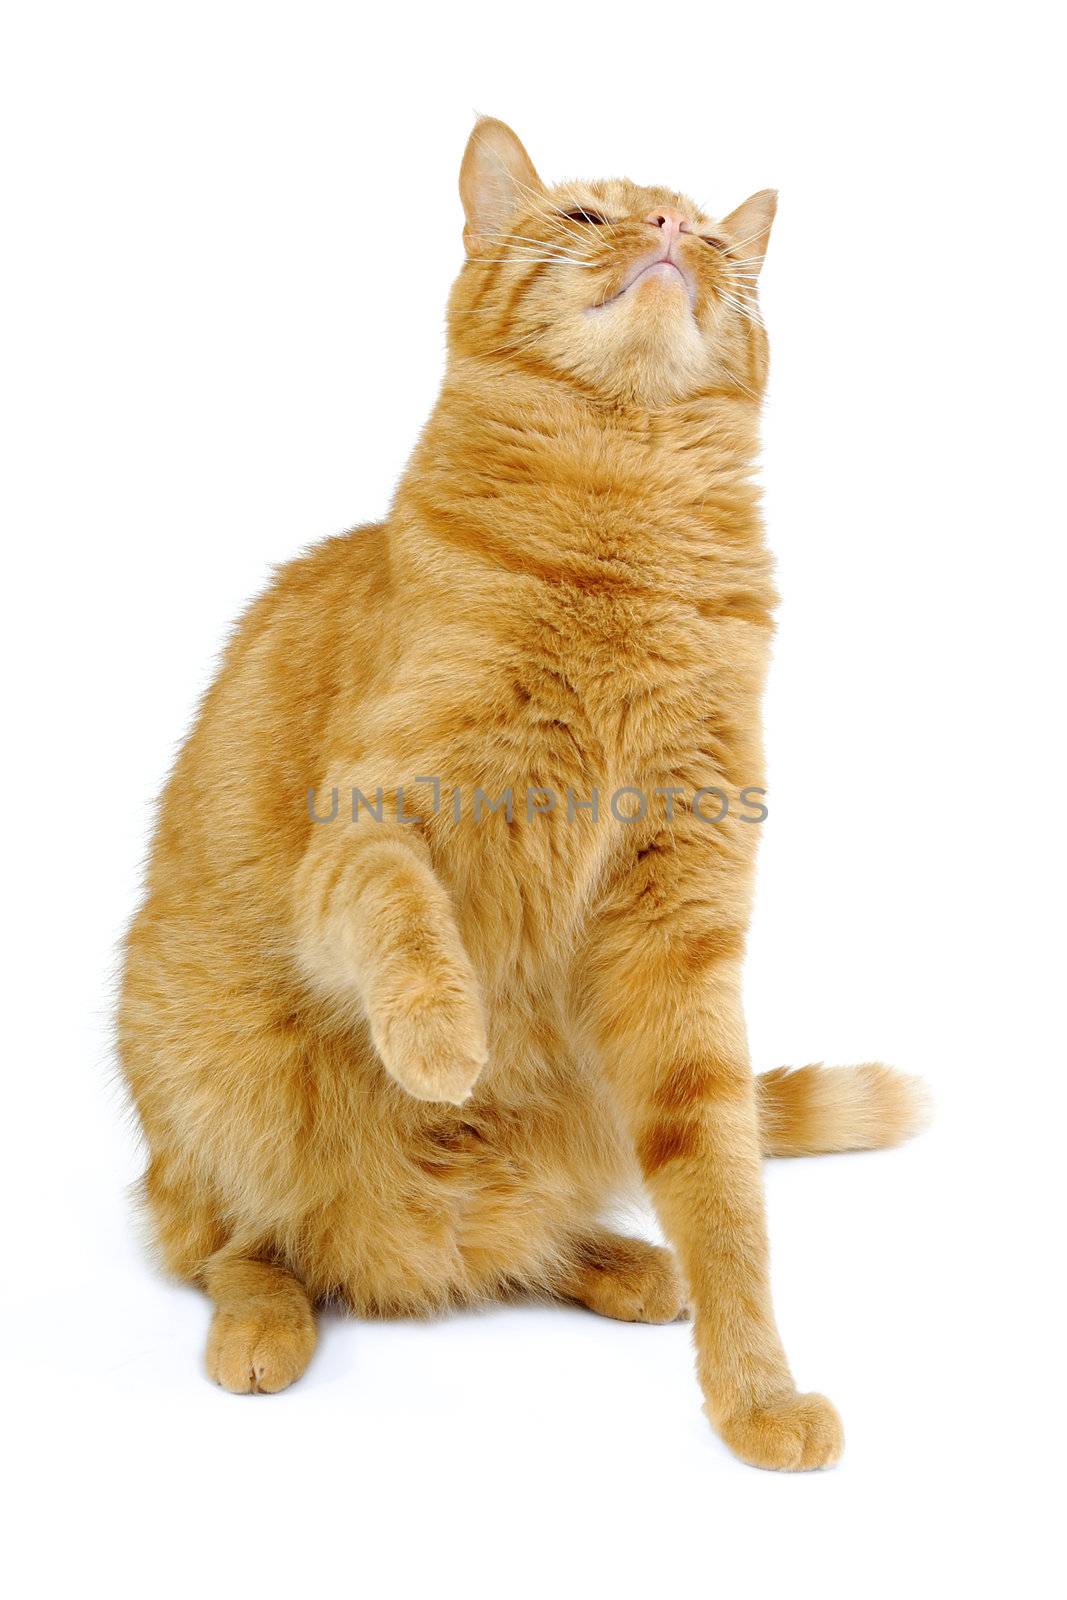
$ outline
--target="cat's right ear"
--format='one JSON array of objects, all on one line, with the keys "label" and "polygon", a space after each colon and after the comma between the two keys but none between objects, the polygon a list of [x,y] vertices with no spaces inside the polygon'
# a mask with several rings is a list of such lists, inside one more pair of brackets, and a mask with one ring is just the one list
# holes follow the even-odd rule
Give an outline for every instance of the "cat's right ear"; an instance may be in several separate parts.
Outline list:
[{"label": "cat's right ear", "polygon": [[520,140],[506,124],[493,118],[480,118],[472,131],[462,162],[459,187],[466,218],[463,238],[468,257],[499,250],[506,223],[523,202],[543,194],[544,188]]}]

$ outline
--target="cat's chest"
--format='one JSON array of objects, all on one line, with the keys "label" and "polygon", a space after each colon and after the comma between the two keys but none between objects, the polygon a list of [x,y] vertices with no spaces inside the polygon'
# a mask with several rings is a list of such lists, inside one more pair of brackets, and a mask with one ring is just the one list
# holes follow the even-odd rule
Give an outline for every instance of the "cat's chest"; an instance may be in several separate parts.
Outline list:
[{"label": "cat's chest", "polygon": [[532,764],[548,773],[576,767],[587,781],[637,783],[708,748],[709,737],[723,738],[755,718],[767,663],[769,632],[765,617],[751,607],[741,615],[736,594],[707,593],[639,595],[609,592],[573,593],[556,598],[520,632],[521,643],[509,663]]},{"label": "cat's chest", "polygon": [[577,944],[605,881],[668,820],[678,798],[722,786],[734,802],[743,786],[760,784],[759,699],[767,653],[768,627],[727,609],[713,599],[567,587],[506,620],[496,613],[496,627],[479,640],[481,672],[468,675],[453,722],[457,733],[442,757],[442,770],[454,775],[449,808],[433,821],[432,845],[436,861],[461,906],[464,935],[483,965],[486,981],[538,983],[545,963],[559,962]]}]

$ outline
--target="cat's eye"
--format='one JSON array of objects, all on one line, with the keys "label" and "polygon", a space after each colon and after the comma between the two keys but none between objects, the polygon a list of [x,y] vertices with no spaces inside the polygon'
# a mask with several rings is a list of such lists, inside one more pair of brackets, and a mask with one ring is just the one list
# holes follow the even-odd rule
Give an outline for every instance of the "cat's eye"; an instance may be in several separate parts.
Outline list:
[{"label": "cat's eye", "polygon": [[561,214],[566,220],[595,225],[604,225],[608,222],[604,216],[596,212],[583,208],[578,208]]},{"label": "cat's eye", "polygon": [[716,236],[701,236],[703,242],[720,252],[725,253],[728,248],[727,242]]}]

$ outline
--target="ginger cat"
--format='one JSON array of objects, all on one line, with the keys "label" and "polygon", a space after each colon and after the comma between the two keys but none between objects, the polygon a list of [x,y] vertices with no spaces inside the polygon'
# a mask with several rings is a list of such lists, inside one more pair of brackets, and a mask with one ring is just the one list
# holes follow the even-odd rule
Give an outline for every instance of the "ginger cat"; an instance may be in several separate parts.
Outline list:
[{"label": "ginger cat", "polygon": [[[285,568],[237,629],[164,794],[142,908],[129,934],[119,1029],[121,1058],[151,1151],[144,1190],[165,1265],[212,1296],[208,1373],[230,1391],[276,1392],[303,1373],[315,1345],[314,1304],[332,1296],[362,1315],[420,1314],[521,1292],[576,1301],[611,1317],[665,1323],[691,1308],[705,1409],[721,1436],[744,1461],[775,1469],[823,1468],[841,1452],[841,1423],[827,1399],[797,1392],[775,1327],[769,1288],[760,1156],[890,1146],[920,1125],[917,1085],[881,1066],[751,1074],[740,995],[762,779],[760,706],[775,600],[752,473],[768,353],[755,293],[776,203],[766,191],[714,222],[678,193],[616,181],[546,187],[506,125],[480,120],[461,164],[466,259],[451,296],[445,384],[385,521],[330,540]],[[615,1197],[643,1180],[675,1253],[613,1233],[604,1220]]]}]

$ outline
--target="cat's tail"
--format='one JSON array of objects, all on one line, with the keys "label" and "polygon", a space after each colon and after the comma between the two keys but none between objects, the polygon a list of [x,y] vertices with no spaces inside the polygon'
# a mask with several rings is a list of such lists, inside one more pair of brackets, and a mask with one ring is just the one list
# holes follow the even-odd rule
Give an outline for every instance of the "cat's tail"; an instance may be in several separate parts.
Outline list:
[{"label": "cat's tail", "polygon": [[875,1062],[851,1067],[828,1068],[820,1065],[776,1069],[756,1077],[762,1150],[765,1155],[796,1156],[883,1148],[896,1145],[924,1129],[930,1117],[929,1095],[922,1081]]}]

